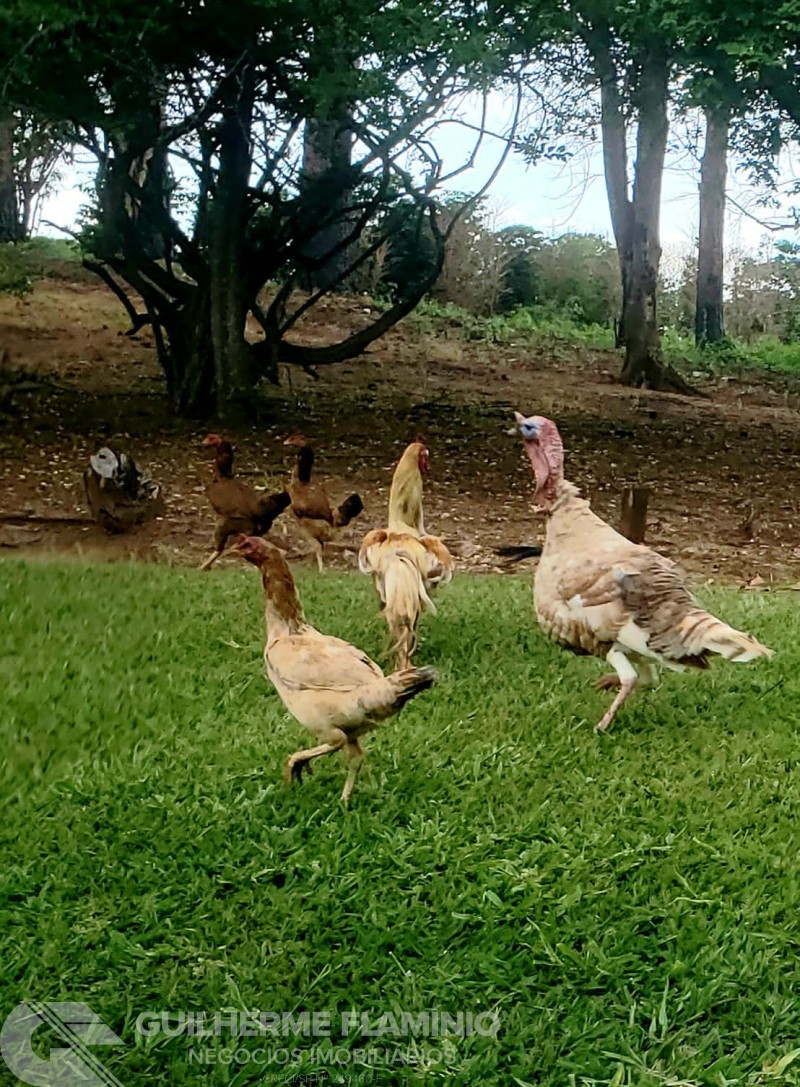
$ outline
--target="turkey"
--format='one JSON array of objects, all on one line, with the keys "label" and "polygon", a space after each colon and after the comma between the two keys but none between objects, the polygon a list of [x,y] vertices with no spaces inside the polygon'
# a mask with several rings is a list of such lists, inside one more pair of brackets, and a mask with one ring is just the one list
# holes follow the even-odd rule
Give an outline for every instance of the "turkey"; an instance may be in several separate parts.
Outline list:
[{"label": "turkey", "polygon": [[575,652],[605,657],[615,672],[597,681],[600,689],[620,688],[615,699],[595,728],[605,730],[634,687],[655,683],[658,665],[680,672],[688,667],[706,669],[713,654],[742,664],[773,653],[749,634],[738,631],[704,610],[692,597],[676,564],[646,546],[630,542],[592,512],[588,501],[581,498],[577,487],[563,478],[563,445],[556,424],[543,416],[514,415],[536,478],[535,509],[546,514],[546,536],[534,583],[536,613],[541,628],[552,639]]}]

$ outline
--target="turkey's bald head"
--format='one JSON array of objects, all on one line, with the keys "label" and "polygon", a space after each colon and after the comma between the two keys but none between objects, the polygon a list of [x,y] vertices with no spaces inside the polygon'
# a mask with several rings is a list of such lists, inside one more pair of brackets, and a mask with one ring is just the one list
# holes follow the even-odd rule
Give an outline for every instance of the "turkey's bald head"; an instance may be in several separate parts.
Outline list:
[{"label": "turkey's bald head", "polygon": [[563,479],[563,447],[558,430],[554,422],[543,416],[525,416],[515,411],[515,419],[533,469],[536,481],[535,508],[539,510],[548,510],[556,498],[558,485]]}]

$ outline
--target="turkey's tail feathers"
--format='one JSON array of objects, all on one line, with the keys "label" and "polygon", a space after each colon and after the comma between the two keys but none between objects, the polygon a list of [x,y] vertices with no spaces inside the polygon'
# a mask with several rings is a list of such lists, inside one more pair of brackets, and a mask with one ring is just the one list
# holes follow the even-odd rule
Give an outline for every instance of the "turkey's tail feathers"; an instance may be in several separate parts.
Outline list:
[{"label": "turkey's tail feathers", "polygon": [[334,512],[334,527],[343,527],[347,525],[363,511],[363,503],[361,497],[356,493],[349,495]]},{"label": "turkey's tail feathers", "polygon": [[506,559],[504,565],[509,566],[529,558],[541,556],[542,550],[541,546],[535,545],[506,545],[494,548],[495,554]]},{"label": "turkey's tail feathers", "polygon": [[701,656],[709,653],[719,655],[735,663],[747,663],[762,657],[772,657],[773,651],[759,642],[749,634],[739,631],[707,612],[697,609],[691,611],[680,623],[680,640],[690,656]]}]

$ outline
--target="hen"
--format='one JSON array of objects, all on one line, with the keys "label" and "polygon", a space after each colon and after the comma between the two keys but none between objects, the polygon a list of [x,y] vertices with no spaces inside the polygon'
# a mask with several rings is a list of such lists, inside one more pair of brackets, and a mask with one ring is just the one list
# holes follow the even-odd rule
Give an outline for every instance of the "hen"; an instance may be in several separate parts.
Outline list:
[{"label": "hen", "polygon": [[209,569],[223,551],[228,540],[232,535],[241,534],[257,536],[266,534],[274,521],[290,503],[290,497],[285,491],[272,494],[255,489],[245,482],[233,477],[233,450],[230,443],[217,434],[208,434],[203,441],[203,445],[213,447],[215,452],[214,478],[207,488],[208,498],[217,516],[214,538],[214,552],[201,564],[200,569]]},{"label": "hen", "polygon": [[311,542],[320,572],[323,572],[323,549],[325,544],[332,541],[341,529],[345,527],[363,511],[363,503],[359,495],[354,493],[344,500],[336,509],[332,509],[327,493],[322,487],[311,482],[314,455],[312,449],[303,436],[295,435],[286,439],[284,445],[298,445],[297,460],[287,491],[291,500],[291,509],[302,533]]},{"label": "hen", "polygon": [[688,591],[676,564],[643,545],[631,543],[596,515],[574,485],[563,478],[563,446],[555,423],[541,416],[527,417],[514,413],[536,479],[535,508],[547,516],[545,544],[535,577],[535,603],[538,622],[548,637],[577,652],[604,656],[616,672],[597,682],[601,689],[619,686],[619,693],[595,728],[604,731],[634,687],[655,682],[658,665],[681,672],[685,667],[708,668],[710,655],[720,655],[733,662],[748,662],[773,653],[751,636],[736,630],[701,608]]},{"label": "hen", "polygon": [[364,537],[359,554],[359,568],[363,574],[372,576],[389,629],[398,667],[409,667],[417,642],[417,628],[421,613],[426,608],[437,612],[429,594],[438,584],[445,584],[451,580],[454,566],[452,557],[441,539],[425,534],[422,504],[423,486],[422,477],[428,466],[429,452],[424,443],[417,441],[408,446],[396,467],[390,492],[388,528],[372,530]]},{"label": "hen", "polygon": [[264,586],[267,640],[264,654],[267,674],[288,711],[317,737],[317,746],[295,752],[287,761],[284,775],[288,783],[294,777],[301,781],[303,768],[310,770],[311,759],[342,750],[349,768],[341,798],[345,804],[349,801],[363,756],[359,739],[399,711],[412,697],[432,686],[438,677],[435,668],[409,668],[387,676],[367,655],[346,641],[319,632],[306,621],[289,566],[279,550],[259,538],[240,536],[235,548],[242,557],[260,569]]}]

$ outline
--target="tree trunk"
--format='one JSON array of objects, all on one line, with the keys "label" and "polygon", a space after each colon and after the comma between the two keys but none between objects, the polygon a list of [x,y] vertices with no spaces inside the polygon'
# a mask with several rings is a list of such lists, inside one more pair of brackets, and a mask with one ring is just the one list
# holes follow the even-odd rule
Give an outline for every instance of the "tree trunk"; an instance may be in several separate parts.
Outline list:
[{"label": "tree trunk", "polygon": [[153,86],[141,118],[132,135],[131,142],[138,154],[130,163],[129,175],[141,191],[141,197],[128,210],[136,221],[138,243],[147,257],[153,260],[163,259],[167,254],[168,245],[163,233],[162,223],[165,214],[169,213],[171,178],[166,148],[158,147],[158,138],[163,132],[166,121],[166,88]]},{"label": "tree trunk", "polygon": [[612,37],[607,25],[599,23],[585,30],[585,42],[592,56],[601,91],[601,132],[606,186],[619,263],[622,294],[622,311],[616,329],[617,346],[625,346],[626,356],[621,376],[623,383],[690,393],[692,389],[672,368],[662,362],[660,355],[660,336],[656,310],[658,271],[661,253],[659,237],[661,187],[668,129],[667,101],[670,64],[656,44],[642,56],[636,107],[638,126],[632,197],[628,196],[627,124],[618,71],[611,46]]},{"label": "tree trunk", "polygon": [[353,260],[350,247],[343,244],[351,228],[347,215],[347,187],[345,181],[350,169],[352,149],[352,133],[348,125],[349,118],[343,110],[330,118],[308,119],[305,125],[302,180],[309,192],[311,213],[323,226],[303,245],[303,255],[306,261],[304,288],[308,290],[331,288],[339,282]]},{"label": "tree trunk", "polygon": [[657,320],[657,283],[661,252],[659,235],[661,191],[668,130],[667,104],[669,65],[667,58],[654,51],[645,58],[641,72],[638,99],[637,157],[634,172],[633,195],[631,206],[631,242],[628,291],[624,333],[626,356],[622,374],[623,384],[655,388],[674,388],[674,383],[660,358],[660,332]]},{"label": "tree trunk", "polygon": [[17,195],[15,168],[14,145],[15,121],[12,115],[1,115],[0,120],[0,242],[17,242],[23,237]]},{"label": "tree trunk", "polygon": [[608,35],[602,30],[596,30],[589,41],[600,82],[601,100],[601,132],[605,179],[610,213],[619,263],[622,292],[621,313],[615,327],[616,346],[621,347],[625,342],[626,311],[630,295],[632,255],[632,203],[628,195],[627,143],[626,124],[617,79],[617,71],[612,57]]},{"label": "tree trunk", "polygon": [[723,274],[724,246],[723,242],[727,156],[731,110],[726,105],[705,109],[706,135],[704,153],[701,166],[699,235],[695,321],[695,338],[698,345],[715,342],[723,338]]},{"label": "tree trunk", "polygon": [[225,110],[219,133],[219,167],[215,194],[209,209],[208,254],[210,281],[210,319],[217,407],[220,414],[230,419],[248,413],[252,403],[252,387],[256,379],[250,351],[244,336],[249,301],[247,297],[245,261],[245,233],[248,214],[247,194],[251,165],[251,132],[254,96],[253,72],[251,66],[235,89],[238,98]]},{"label": "tree trunk", "polygon": [[153,324],[159,356],[165,374],[171,407],[180,416],[192,418],[206,418],[213,415],[218,405],[214,349],[211,331],[211,307],[208,289],[198,286],[189,302],[165,318],[164,323],[168,339],[164,340],[160,323],[154,320]]}]

